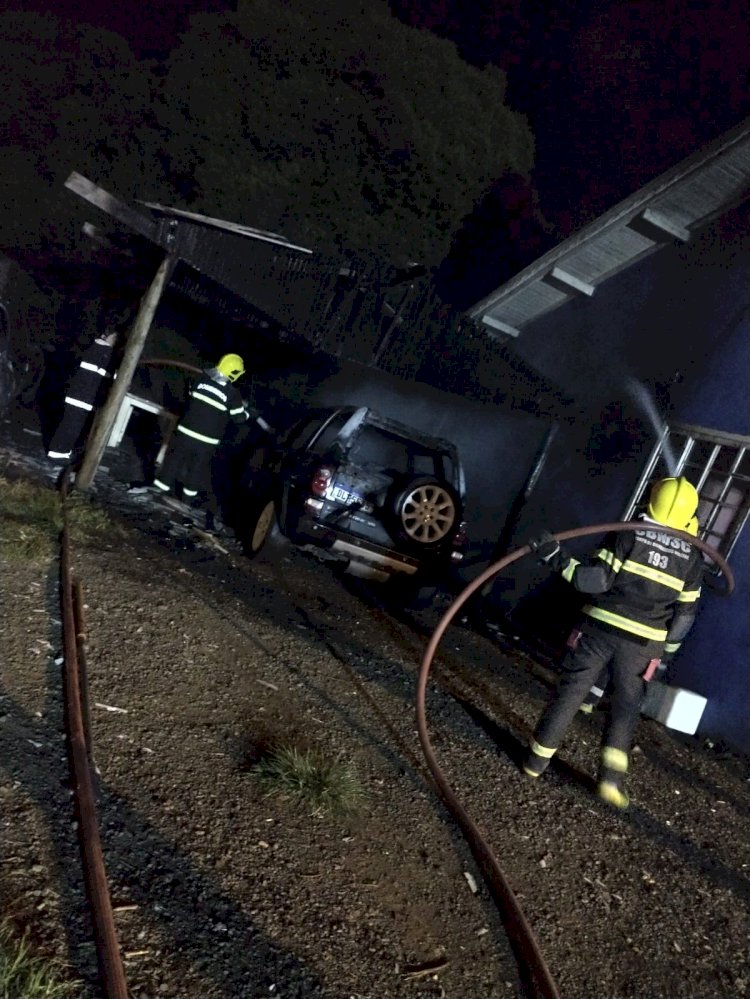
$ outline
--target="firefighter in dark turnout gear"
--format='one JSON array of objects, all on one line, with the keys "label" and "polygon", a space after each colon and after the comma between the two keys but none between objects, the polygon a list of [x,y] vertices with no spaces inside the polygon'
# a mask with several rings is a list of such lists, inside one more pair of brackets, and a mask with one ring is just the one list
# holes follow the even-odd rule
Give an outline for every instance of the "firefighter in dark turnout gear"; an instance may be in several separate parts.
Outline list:
[{"label": "firefighter in dark turnout gear", "polygon": [[72,461],[96,410],[106,397],[112,378],[113,349],[119,334],[115,331],[109,331],[99,336],[84,350],[80,362],[67,387],[63,416],[49,444],[46,456],[57,464],[67,464]]},{"label": "firefighter in dark turnout gear", "polygon": [[522,770],[531,777],[541,776],[592,686],[607,668],[611,691],[610,713],[603,734],[598,786],[598,796],[615,807],[626,808],[629,802],[623,786],[646,683],[667,648],[675,649],[693,624],[703,571],[703,561],[699,550],[680,537],[658,531],[661,525],[688,531],[697,509],[698,495],[694,487],[683,477],[662,479],[652,487],[642,530],[608,534],[600,550],[586,563],[571,557],[547,531],[528,542],[543,563],[559,572],[581,592],[592,595],[592,601],[583,608],[583,619],[571,637],[556,691],[537,724]]},{"label": "firefighter in dark turnout gear", "polygon": [[244,372],[244,362],[236,353],[222,356],[215,368],[207,369],[191,388],[187,408],[174,433],[162,464],[153,485],[161,492],[167,494],[174,491],[179,483],[184,497],[193,502],[201,495],[208,501],[207,528],[213,526],[215,515],[215,500],[212,489],[211,464],[215,450],[224,437],[229,422],[244,423],[249,417],[238,389],[233,384]]},{"label": "firefighter in dark turnout gear", "polygon": [[[590,689],[579,709],[583,714],[592,714],[600,702],[606,690],[609,669],[605,666],[596,682]],[[681,645],[681,641],[666,642],[660,662],[652,679],[663,679],[666,674],[668,666]],[[686,528],[687,533],[697,536],[699,529],[698,518],[694,516]]]}]

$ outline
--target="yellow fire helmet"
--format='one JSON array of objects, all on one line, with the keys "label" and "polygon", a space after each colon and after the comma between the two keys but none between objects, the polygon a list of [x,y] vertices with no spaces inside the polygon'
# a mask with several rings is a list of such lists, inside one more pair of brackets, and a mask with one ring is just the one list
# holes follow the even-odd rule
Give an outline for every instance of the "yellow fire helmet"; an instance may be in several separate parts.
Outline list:
[{"label": "yellow fire helmet", "polygon": [[217,370],[230,381],[233,382],[245,373],[244,361],[238,354],[227,354],[222,356],[217,365]]},{"label": "yellow fire helmet", "polygon": [[699,531],[699,523],[698,518],[693,516],[685,529],[688,533],[694,536],[697,536]]},{"label": "yellow fire helmet", "polygon": [[698,494],[694,486],[684,477],[675,478],[671,477],[656,482],[652,487],[647,508],[647,515],[654,520],[673,528],[684,530],[689,530],[691,522],[695,516],[699,500]]}]

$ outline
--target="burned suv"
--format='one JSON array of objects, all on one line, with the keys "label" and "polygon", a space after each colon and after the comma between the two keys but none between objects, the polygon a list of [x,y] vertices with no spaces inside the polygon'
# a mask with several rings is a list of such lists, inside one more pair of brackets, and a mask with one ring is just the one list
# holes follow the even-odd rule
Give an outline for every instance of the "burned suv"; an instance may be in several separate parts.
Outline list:
[{"label": "burned suv", "polygon": [[310,411],[288,431],[258,469],[249,468],[243,491],[242,514],[237,530],[247,554],[253,555],[261,549],[276,519],[282,533],[299,545],[312,545],[353,575],[381,581],[410,582],[415,590],[440,581],[452,564],[460,561],[465,540],[463,517],[465,486],[463,471],[455,445],[379,415],[373,409],[349,407]]}]

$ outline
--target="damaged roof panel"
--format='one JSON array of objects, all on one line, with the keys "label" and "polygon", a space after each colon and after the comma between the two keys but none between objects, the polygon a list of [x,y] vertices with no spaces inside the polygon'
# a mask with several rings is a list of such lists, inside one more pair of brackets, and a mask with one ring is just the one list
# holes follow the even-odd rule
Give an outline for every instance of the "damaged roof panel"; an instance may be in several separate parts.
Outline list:
[{"label": "damaged roof panel", "polygon": [[267,242],[273,243],[307,254],[312,254],[313,250],[293,244],[286,237],[264,230],[179,209],[164,206],[150,202],[138,202],[146,207],[160,214],[177,219],[183,219],[210,227]]}]

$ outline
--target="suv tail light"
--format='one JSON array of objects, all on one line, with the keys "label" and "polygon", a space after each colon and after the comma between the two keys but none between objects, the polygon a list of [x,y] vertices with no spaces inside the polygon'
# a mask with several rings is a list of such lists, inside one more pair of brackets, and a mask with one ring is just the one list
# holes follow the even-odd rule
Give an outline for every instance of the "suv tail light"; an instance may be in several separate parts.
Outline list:
[{"label": "suv tail light", "polygon": [[323,497],[331,483],[334,475],[334,469],[328,466],[322,466],[316,470],[313,475],[310,487],[312,494],[318,497]]}]

